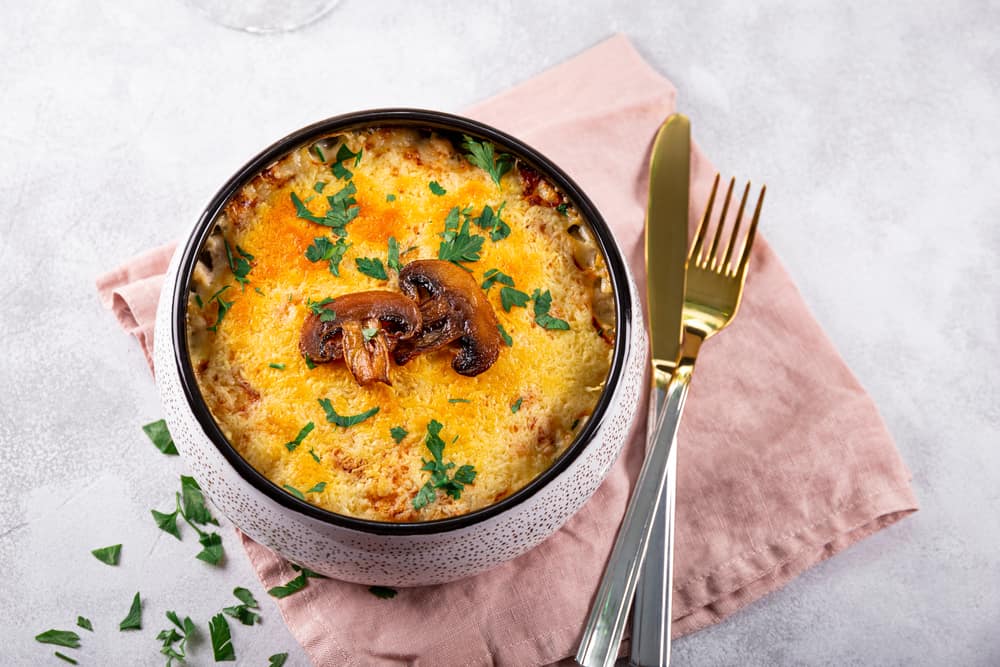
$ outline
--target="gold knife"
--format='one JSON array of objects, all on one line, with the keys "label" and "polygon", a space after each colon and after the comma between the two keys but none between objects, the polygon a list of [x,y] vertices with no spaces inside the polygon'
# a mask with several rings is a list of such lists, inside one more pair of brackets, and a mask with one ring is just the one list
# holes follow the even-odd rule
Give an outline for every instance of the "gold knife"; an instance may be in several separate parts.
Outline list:
[{"label": "gold knife", "polygon": [[[656,134],[650,165],[650,186],[646,225],[647,295],[649,312],[653,374],[653,386],[650,398],[650,435],[653,439],[593,605],[577,655],[577,661],[586,667],[609,666],[615,662],[655,519],[653,508],[659,505],[669,482],[664,475],[673,450],[673,428],[653,428],[658,410],[664,403],[671,374],[680,354],[683,331],[682,320],[688,247],[687,218],[690,160],[690,123],[684,115],[674,114],[667,119]],[[669,572],[664,571],[662,554],[659,560],[660,590],[669,589]],[[644,591],[639,602],[645,610],[657,602]],[[667,541],[662,532],[652,550],[662,550]],[[645,502],[647,498],[657,499],[655,503]],[[669,609],[666,616],[656,615],[669,621]]]},{"label": "gold knife", "polygon": [[[673,115],[662,127],[657,137],[650,169],[650,189],[646,229],[647,298],[649,304],[653,381],[649,402],[648,432],[653,433],[657,415],[664,401],[671,373],[679,356],[683,334],[683,310],[686,270],[690,167],[690,124],[685,116]],[[667,488],[656,511],[646,555],[639,575],[632,616],[631,664],[641,667],[668,665],[670,652],[674,509],[670,487],[676,484],[676,443],[672,444],[667,470]]]}]

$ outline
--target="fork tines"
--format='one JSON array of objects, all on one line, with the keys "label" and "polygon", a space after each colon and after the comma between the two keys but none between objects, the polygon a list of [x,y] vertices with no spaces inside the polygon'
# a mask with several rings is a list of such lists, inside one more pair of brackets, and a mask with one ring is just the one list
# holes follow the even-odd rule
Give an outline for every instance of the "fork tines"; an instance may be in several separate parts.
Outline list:
[{"label": "fork tines", "polygon": [[[710,270],[725,276],[736,277],[745,271],[755,235],[766,190],[766,186],[761,187],[754,213],[748,230],[741,240],[740,251],[734,255],[737,240],[740,239],[740,228],[751,185],[748,181],[744,188],[740,203],[724,254],[720,257],[719,245],[728,215],[736,178],[730,179],[721,211],[715,226],[715,231],[711,245],[707,252],[702,251],[708,228],[712,223],[712,214],[721,175],[717,174],[715,178],[707,206],[697,229],[694,242],[687,260],[699,268]],[[732,264],[734,257],[738,258],[736,267]]]}]

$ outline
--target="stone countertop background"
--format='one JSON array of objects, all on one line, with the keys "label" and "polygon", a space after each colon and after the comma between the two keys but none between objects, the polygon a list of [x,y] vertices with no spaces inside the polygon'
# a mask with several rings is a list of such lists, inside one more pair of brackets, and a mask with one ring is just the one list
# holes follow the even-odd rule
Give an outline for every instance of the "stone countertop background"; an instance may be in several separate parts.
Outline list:
[{"label": "stone countertop background", "polygon": [[[1000,368],[1000,39],[1000,5],[988,2],[719,2],[675,1],[423,2],[346,0],[325,19],[295,33],[260,37],[213,25],[179,1],[4,3],[0,12],[0,341],[0,551],[5,664],[61,664],[32,636],[51,627],[72,628],[78,613],[93,619],[96,634],[84,632],[81,664],[160,665],[156,635],[171,608],[204,624],[242,584],[262,601],[264,622],[254,629],[232,624],[239,664],[265,664],[267,655],[288,650],[292,666],[306,663],[227,526],[222,531],[229,558],[221,572],[192,558],[199,548],[190,534],[180,543],[156,529],[147,511],[169,507],[183,463],[156,453],[138,427],[161,416],[156,393],[137,345],[123,335],[96,299],[94,277],[139,251],[181,236],[220,183],[259,148],[308,122],[356,108],[405,105],[457,110],[537,74],[619,31],[679,89],[679,108],[692,117],[695,137],[724,172],[766,180],[770,189],[763,228],[825,328],[879,406],[913,475],[922,511],[807,572],[788,586],[721,624],[676,642],[677,665],[1000,665],[1000,392],[993,377]],[[146,599],[143,632],[117,632],[136,590]],[[121,566],[110,569],[89,555],[90,548],[125,542]],[[192,665],[210,664],[206,639],[192,648]]]}]

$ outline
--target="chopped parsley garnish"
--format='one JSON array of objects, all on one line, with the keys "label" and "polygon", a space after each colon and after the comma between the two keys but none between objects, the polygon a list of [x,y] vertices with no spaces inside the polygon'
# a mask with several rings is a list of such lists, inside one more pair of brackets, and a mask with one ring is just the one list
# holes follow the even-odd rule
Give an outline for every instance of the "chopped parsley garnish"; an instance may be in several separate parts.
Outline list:
[{"label": "chopped parsley garnish", "polygon": [[34,636],[37,642],[72,648],[79,648],[80,644],[80,638],[77,632],[61,630],[51,629]]},{"label": "chopped parsley garnish", "polygon": [[371,594],[381,599],[392,599],[397,595],[398,591],[394,588],[382,586],[370,586],[368,590]]},{"label": "chopped parsley garnish", "polygon": [[197,293],[193,293],[193,297],[196,304],[199,308],[203,308],[204,304],[199,294]]},{"label": "chopped parsley garnish", "polygon": [[379,328],[375,327],[366,327],[362,329],[363,338],[365,342],[369,341],[377,335]]},{"label": "chopped parsley garnish", "polygon": [[505,312],[510,312],[510,309],[515,306],[520,307],[525,307],[530,298],[528,294],[509,286],[503,286],[500,292],[501,304]]},{"label": "chopped parsley garnish", "polygon": [[484,290],[488,291],[496,283],[512,287],[515,285],[514,280],[508,275],[493,267],[484,273],[484,280],[481,286]]},{"label": "chopped parsley garnish", "polygon": [[120,557],[122,546],[120,543],[115,545],[109,546],[92,550],[91,552],[97,559],[106,564],[114,566],[119,565]]},{"label": "chopped parsley garnish", "polygon": [[64,661],[71,664],[76,665],[79,663],[76,660],[58,651],[54,651],[54,655]]},{"label": "chopped parsley garnish", "polygon": [[285,370],[286,366],[284,363],[270,363],[269,366],[270,368],[280,370]]},{"label": "chopped parsley garnish", "polygon": [[320,463],[321,462],[321,458],[316,454],[312,448],[308,452],[313,459],[316,463]]},{"label": "chopped parsley garnish", "polygon": [[307,297],[306,302],[307,307],[315,314],[318,315],[321,322],[329,322],[336,319],[336,312],[325,307],[334,302],[334,299],[329,297],[317,302],[312,301],[311,299]]},{"label": "chopped parsley garnish", "polygon": [[466,158],[472,164],[486,171],[499,188],[502,176],[512,168],[514,161],[512,156],[505,153],[495,154],[494,145],[487,141],[478,142],[467,135],[463,135],[462,147],[466,152]]},{"label": "chopped parsley garnish", "polygon": [[386,197],[386,202],[394,202],[396,199],[396,195],[394,194],[387,194]]},{"label": "chopped parsley garnish", "polygon": [[443,490],[448,496],[459,500],[464,486],[473,482],[477,474],[472,465],[464,465],[458,468],[450,478],[448,472],[456,467],[454,462],[444,463],[442,458],[445,443],[440,436],[440,432],[443,427],[441,423],[432,419],[427,426],[428,433],[425,440],[425,445],[432,455],[432,460],[423,459],[422,470],[431,472],[430,478],[421,488],[412,502],[414,509],[419,510],[437,499],[437,489]]},{"label": "chopped parsley garnish", "polygon": [[285,584],[273,587],[268,590],[269,595],[278,598],[283,598],[299,591],[306,587],[309,578],[314,578],[327,579],[325,576],[294,564],[290,566],[300,574]]},{"label": "chopped parsley garnish", "polygon": [[128,615],[119,624],[120,631],[141,629],[141,601],[140,594],[137,592],[134,597]]},{"label": "chopped parsley garnish", "polygon": [[265,294],[259,287],[255,287],[254,290],[257,294],[261,296],[265,296]]},{"label": "chopped parsley garnish", "polygon": [[289,451],[293,451],[298,447],[314,428],[314,423],[310,421],[304,426],[300,430],[297,436],[291,441],[284,444]]},{"label": "chopped parsley garnish", "polygon": [[305,496],[301,491],[294,487],[290,485],[284,484],[283,488],[290,493],[301,500],[305,500]]},{"label": "chopped parsley garnish", "polygon": [[247,277],[252,268],[250,262],[255,257],[245,251],[237,245],[235,255],[230,247],[227,240],[224,239],[224,246],[228,264],[235,278],[244,288],[249,281]]},{"label": "chopped parsley garnish", "polygon": [[199,537],[199,542],[203,548],[202,551],[196,554],[196,558],[212,565],[218,565],[222,560],[224,553],[221,537],[218,533],[213,532],[211,533],[202,533]]},{"label": "chopped parsley garnish", "polygon": [[321,148],[318,144],[314,144],[311,148],[315,153],[321,162],[326,162],[326,158]]},{"label": "chopped parsley garnish", "polygon": [[167,427],[165,420],[162,419],[142,426],[144,432],[158,449],[164,454],[169,455],[179,455]]},{"label": "chopped parsley garnish", "polygon": [[268,658],[269,662],[268,667],[284,667],[288,657],[288,653],[285,652],[272,655]]},{"label": "chopped parsley garnish", "polygon": [[324,189],[328,182],[323,181],[319,181],[314,184],[313,189],[318,193],[322,193]]},{"label": "chopped parsley garnish", "polygon": [[331,228],[338,237],[346,236],[346,225],[352,221],[360,212],[360,208],[353,196],[357,191],[353,181],[349,181],[347,185],[335,194],[326,196],[329,210],[321,217],[312,213],[295,192],[290,195],[298,217]]},{"label": "chopped parsley garnish", "polygon": [[505,239],[510,235],[511,230],[509,226],[501,217],[502,211],[506,204],[505,200],[495,211],[488,205],[485,206],[480,216],[475,219],[476,224],[482,229],[490,231],[490,240],[496,242]]},{"label": "chopped parsley garnish", "polygon": [[506,346],[511,347],[513,346],[513,341],[511,337],[504,328],[502,324],[498,324],[498,329],[503,340]]},{"label": "chopped parsley garnish", "polygon": [[[439,234],[443,239],[439,247],[438,259],[450,261],[461,267],[461,262],[479,261],[480,253],[484,240],[484,236],[469,234],[469,215],[463,215],[458,207],[453,207],[449,212],[445,221],[445,231]],[[460,228],[459,223],[460,217],[464,218]]]},{"label": "chopped parsley garnish", "polygon": [[336,242],[331,242],[327,237],[315,237],[312,245],[306,249],[305,256],[310,262],[314,262],[327,261],[330,273],[339,277],[339,267],[345,253],[352,245],[345,242],[344,238],[338,238]]},{"label": "chopped parsley garnish", "polygon": [[447,192],[438,182],[434,181],[430,181],[429,188],[432,193],[437,196],[442,196]]},{"label": "chopped parsley garnish", "polygon": [[234,596],[240,600],[241,604],[228,607],[225,607],[222,612],[240,621],[242,624],[250,626],[260,622],[261,616],[253,609],[259,609],[259,605],[249,590],[241,587],[236,587],[233,592]]},{"label": "chopped parsley garnish", "polygon": [[329,399],[323,398],[317,400],[326,413],[326,417],[329,422],[341,427],[346,428],[362,422],[371,417],[379,412],[380,408],[377,406],[358,414],[350,416],[341,415],[337,413]]},{"label": "chopped parsley garnish", "polygon": [[303,355],[303,358],[306,364],[308,369],[313,369],[317,366],[316,365],[311,359],[308,355]]},{"label": "chopped parsley garnish", "polygon": [[231,634],[229,626],[223,613],[219,613],[211,618],[209,622],[209,629],[214,658],[215,662],[230,661],[236,661],[235,651],[231,639]]},{"label": "chopped parsley garnish", "polygon": [[344,142],[340,146],[336,155],[335,160],[331,167],[332,174],[340,179],[345,180],[349,179],[353,177],[353,173],[342,164],[346,161],[354,157],[354,166],[357,167],[360,163],[362,157],[363,149],[355,153],[350,150]]},{"label": "chopped parsley garnish", "polygon": [[82,616],[78,616],[77,622],[77,626],[84,629],[93,632],[93,627],[91,621],[87,618]]},{"label": "chopped parsley garnish", "polygon": [[327,482],[318,482],[311,488],[306,491],[306,493],[320,493],[324,491],[326,486],[327,486]]},{"label": "chopped parsley garnish", "polygon": [[519,397],[510,407],[512,414],[517,413],[521,406],[523,401],[523,397]]},{"label": "chopped parsley garnish", "polygon": [[390,429],[390,434],[394,441],[398,444],[408,435],[408,431],[404,428],[400,426],[395,426]]},{"label": "chopped parsley garnish", "polygon": [[393,236],[389,236],[388,242],[387,267],[398,272],[402,269],[402,265],[400,261],[400,254],[398,242]]},{"label": "chopped parsley garnish", "polygon": [[218,309],[217,318],[215,324],[206,328],[211,331],[215,332],[234,303],[233,301],[226,302],[220,295],[232,286],[226,285],[213,294],[208,302],[209,304],[213,301],[217,301],[218,305]]},{"label": "chopped parsley garnish", "polygon": [[202,531],[196,524],[206,525],[210,524],[219,525],[208,509],[202,492],[196,481],[191,477],[181,475],[182,492],[175,494],[175,511],[168,513],[150,510],[157,527],[178,539],[182,539],[177,523],[178,516],[199,534],[199,542],[203,548],[195,557],[215,566],[222,560],[224,553],[221,537],[218,533]]},{"label": "chopped parsley garnish", "polygon": [[185,518],[202,525],[212,524],[218,526],[218,521],[211,515],[199,485],[193,477],[181,475],[181,501]]},{"label": "chopped parsley garnish", "polygon": [[450,403],[469,403],[471,402],[467,399],[461,398],[449,398],[448,401]]},{"label": "chopped parsley garnish", "polygon": [[356,265],[360,273],[379,280],[387,280],[388,278],[386,271],[381,259],[375,258],[367,258],[361,257],[355,259]]},{"label": "chopped parsley garnish", "polygon": [[542,293],[539,289],[535,289],[532,298],[534,302],[534,313],[536,323],[546,329],[553,330],[567,330],[570,328],[568,322],[550,315],[549,314],[552,299],[549,289]]},{"label": "chopped parsley garnish", "polygon": [[185,617],[182,621],[175,611],[167,611],[165,615],[178,629],[169,628],[160,632],[156,638],[162,642],[161,653],[167,657],[167,667],[172,665],[173,660],[184,661],[186,657],[186,642],[194,635],[196,628],[190,617]]},{"label": "chopped parsley garnish", "polygon": [[567,216],[568,204],[562,203],[556,206],[557,212],[564,216]]}]

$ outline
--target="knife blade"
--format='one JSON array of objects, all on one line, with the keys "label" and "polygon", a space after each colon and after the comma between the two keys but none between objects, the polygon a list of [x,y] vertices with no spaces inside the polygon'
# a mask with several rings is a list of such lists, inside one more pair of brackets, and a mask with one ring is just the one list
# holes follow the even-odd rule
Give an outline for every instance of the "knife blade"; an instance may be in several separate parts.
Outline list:
[{"label": "knife blade", "polygon": [[[652,433],[660,409],[667,394],[665,390],[678,357],[683,337],[683,308],[686,269],[690,167],[690,123],[686,117],[676,114],[667,119],[657,134],[650,166],[650,188],[646,227],[647,299],[649,305],[653,379],[649,403],[648,432]],[[672,443],[667,472],[667,490],[654,516],[648,549],[640,573],[633,606],[631,664],[643,667],[669,664],[671,619],[673,516],[672,490],[676,483],[676,443]]]}]

